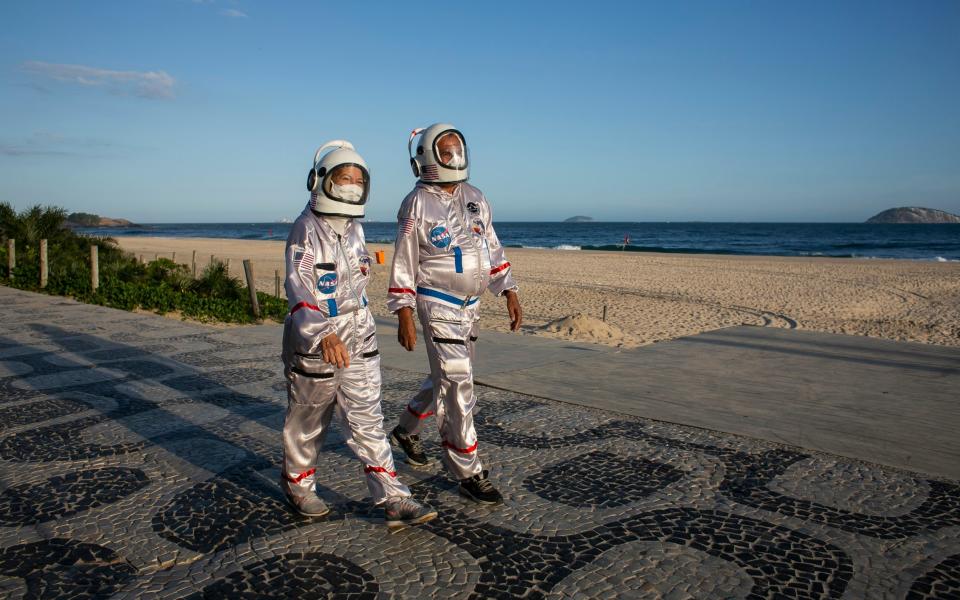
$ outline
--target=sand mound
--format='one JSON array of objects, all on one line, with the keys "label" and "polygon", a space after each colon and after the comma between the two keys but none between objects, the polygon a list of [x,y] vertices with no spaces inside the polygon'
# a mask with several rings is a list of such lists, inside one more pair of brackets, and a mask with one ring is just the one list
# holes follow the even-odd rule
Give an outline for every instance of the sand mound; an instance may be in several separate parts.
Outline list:
[{"label": "sand mound", "polygon": [[624,333],[618,328],[595,318],[578,313],[552,321],[538,329],[541,333],[551,334],[558,337],[598,343],[615,344],[623,341]]}]

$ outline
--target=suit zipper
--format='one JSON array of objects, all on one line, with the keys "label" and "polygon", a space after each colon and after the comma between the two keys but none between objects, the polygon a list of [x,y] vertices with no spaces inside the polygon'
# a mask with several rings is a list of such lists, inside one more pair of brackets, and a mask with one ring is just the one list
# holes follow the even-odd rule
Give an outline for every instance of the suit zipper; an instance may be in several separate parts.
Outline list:
[{"label": "suit zipper", "polygon": [[[455,206],[454,213],[460,222],[461,227],[461,231],[470,241],[470,245],[473,251],[476,256],[478,268],[482,265],[482,259],[480,255],[480,251],[473,242],[472,231],[465,226],[464,215],[465,206],[463,204],[462,199],[458,199]],[[474,277],[475,281],[475,286],[476,292],[472,295],[479,296],[482,292],[481,286],[482,280],[482,274],[478,273],[480,277]],[[466,308],[466,300],[464,304],[462,308]]]},{"label": "suit zipper", "polygon": [[357,303],[357,308],[353,311],[353,316],[352,321],[353,325],[354,351],[359,353],[358,332],[357,315],[362,307],[362,303],[360,298],[355,289],[352,277],[352,266],[349,261],[346,250],[343,245],[343,238],[339,233],[337,234],[338,244],[338,249],[346,266],[348,284],[353,295]]}]

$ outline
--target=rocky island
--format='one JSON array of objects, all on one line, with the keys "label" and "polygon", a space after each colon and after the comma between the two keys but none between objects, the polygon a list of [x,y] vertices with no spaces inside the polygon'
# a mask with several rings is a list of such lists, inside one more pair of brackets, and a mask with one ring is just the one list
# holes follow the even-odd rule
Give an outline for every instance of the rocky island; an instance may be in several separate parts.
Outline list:
[{"label": "rocky island", "polygon": [[915,207],[902,207],[885,210],[867,220],[866,223],[871,224],[890,224],[913,223],[960,223],[960,216],[940,210],[927,208]]},{"label": "rocky island", "polygon": [[140,226],[125,219],[119,219],[104,217],[95,214],[75,212],[68,215],[65,224],[68,227],[138,227]]},{"label": "rocky island", "polygon": [[593,219],[588,216],[574,216],[564,220],[563,222],[568,223],[593,222]]}]

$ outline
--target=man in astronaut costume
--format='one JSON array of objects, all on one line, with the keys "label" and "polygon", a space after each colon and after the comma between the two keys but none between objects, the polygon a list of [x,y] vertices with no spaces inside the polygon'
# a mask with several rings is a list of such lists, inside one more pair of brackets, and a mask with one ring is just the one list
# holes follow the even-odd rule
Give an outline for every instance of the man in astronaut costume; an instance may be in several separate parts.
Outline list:
[{"label": "man in astronaut costume", "polygon": [[365,292],[369,276],[370,261],[361,224],[354,219],[362,217],[369,190],[369,177],[365,162],[348,141],[335,140],[318,149],[308,179],[311,200],[291,228],[286,247],[286,290],[290,311],[284,322],[282,358],[288,391],[288,405],[283,432],[283,468],[281,485],[292,507],[305,516],[321,516],[330,511],[315,491],[317,457],[335,410],[346,431],[347,444],[363,464],[366,481],[375,504],[384,506],[386,524],[392,528],[425,522],[437,516],[436,511],[413,500],[407,487],[398,480],[390,446],[383,429],[381,406],[381,376],[375,324]]},{"label": "man in astronaut costume", "polygon": [[398,216],[399,225],[388,293],[388,306],[399,318],[398,341],[411,352],[417,342],[413,311],[418,314],[432,372],[401,416],[399,424],[391,433],[391,440],[405,451],[409,463],[419,466],[430,462],[418,438],[426,418],[436,413],[447,468],[460,480],[460,494],[477,502],[494,505],[503,499],[489,480],[477,452],[478,444],[472,415],[476,400],[473,384],[473,361],[478,333],[479,297],[485,289],[497,296],[505,296],[512,330],[518,330],[522,316],[516,285],[502,247],[493,228],[490,206],[481,191],[467,183],[469,163],[465,139],[452,125],[441,123],[413,131],[407,146],[410,153],[414,138],[421,136],[410,162],[419,182],[402,203]]}]

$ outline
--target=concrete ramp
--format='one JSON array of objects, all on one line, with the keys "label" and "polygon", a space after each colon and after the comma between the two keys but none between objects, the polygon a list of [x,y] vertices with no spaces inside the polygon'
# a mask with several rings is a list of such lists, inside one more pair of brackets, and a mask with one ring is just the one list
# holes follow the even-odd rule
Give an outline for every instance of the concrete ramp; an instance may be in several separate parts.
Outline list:
[{"label": "concrete ramp", "polygon": [[[960,477],[960,349],[946,347],[804,331],[743,326],[730,328],[620,352],[608,347],[563,342],[526,335],[481,332],[476,382],[543,398],[763,439],[956,479]],[[421,346],[412,354],[398,348],[393,322],[381,321],[384,365],[427,372],[426,358]]]}]

